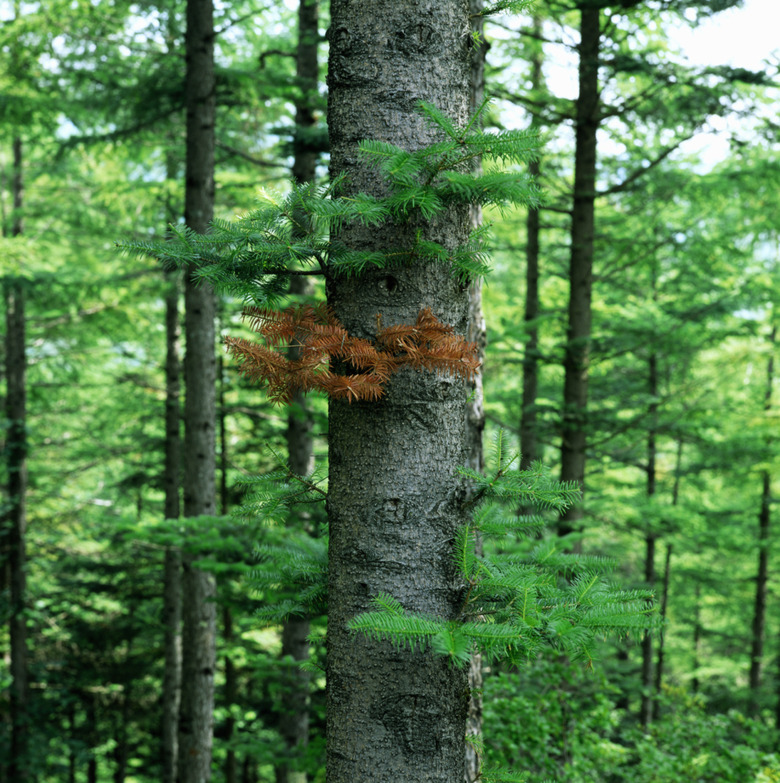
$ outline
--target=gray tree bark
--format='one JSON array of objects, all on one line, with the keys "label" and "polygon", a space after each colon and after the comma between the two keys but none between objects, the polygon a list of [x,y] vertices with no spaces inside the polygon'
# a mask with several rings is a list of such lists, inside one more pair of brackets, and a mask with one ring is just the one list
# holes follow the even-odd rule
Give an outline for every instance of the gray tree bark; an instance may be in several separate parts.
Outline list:
[{"label": "gray tree bark", "polygon": [[[209,286],[195,283],[188,274],[185,285],[185,329],[186,343],[185,368],[184,513],[187,517],[215,514],[216,509],[216,401],[215,304],[213,292]],[[203,783],[210,781],[216,656],[216,586],[214,576],[193,567],[194,555],[185,554],[183,558],[183,655],[182,694],[179,733],[179,769],[182,783]],[[205,232],[213,216],[214,190],[214,140],[215,102],[213,0],[187,0],[186,62],[187,151],[186,160],[185,222],[193,231]]]},{"label": "gray tree bark", "polygon": [[[370,599],[381,591],[394,595],[407,609],[450,619],[457,612],[460,582],[450,555],[454,532],[463,522],[464,488],[455,469],[467,461],[467,385],[459,380],[411,370],[397,373],[380,402],[329,402],[329,574],[327,783],[418,783],[422,781],[462,783],[465,763],[464,743],[468,696],[467,675],[428,651],[411,651],[349,633],[346,621],[368,608]],[[432,128],[415,111],[418,100],[429,101],[461,123],[467,118],[469,86],[469,25],[467,0],[334,0],[331,5],[329,85],[329,123],[332,174],[349,173],[348,190],[379,193],[383,187],[375,172],[357,165],[356,146],[360,139],[382,139],[412,150],[433,140]],[[328,302],[351,335],[373,339],[379,312],[384,325],[414,322],[421,307],[431,307],[437,317],[465,335],[468,327],[468,291],[442,266],[423,263],[398,269],[372,271],[355,278],[328,278]],[[339,239],[354,248],[389,248],[411,242],[419,226],[389,225],[379,229],[344,228]],[[466,238],[470,212],[462,208],[421,230],[452,248]]]},{"label": "gray tree bark", "polygon": [[[561,481],[576,481],[583,489],[585,476],[588,376],[591,330],[592,275],[594,248],[595,185],[597,150],[597,132],[599,124],[599,95],[598,72],[600,41],[600,8],[584,6],[581,11],[581,40],[579,48],[579,92],[576,104],[575,135],[575,165],[569,276],[570,286],[567,337],[564,362],[565,371],[562,428],[561,463]],[[565,535],[579,528],[583,515],[582,504],[575,504],[562,514],[558,526],[559,534]]]}]

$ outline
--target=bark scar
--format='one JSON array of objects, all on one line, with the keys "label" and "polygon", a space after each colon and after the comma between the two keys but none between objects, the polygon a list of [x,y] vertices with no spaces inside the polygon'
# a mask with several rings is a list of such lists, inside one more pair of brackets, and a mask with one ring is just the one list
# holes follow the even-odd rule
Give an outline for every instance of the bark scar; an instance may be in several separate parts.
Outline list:
[{"label": "bark scar", "polygon": [[392,737],[395,744],[400,747],[405,756],[428,755],[440,752],[440,741],[436,728],[439,724],[439,714],[430,701],[422,696],[414,694],[404,694],[394,698],[383,700],[372,709],[373,717],[381,722]]}]

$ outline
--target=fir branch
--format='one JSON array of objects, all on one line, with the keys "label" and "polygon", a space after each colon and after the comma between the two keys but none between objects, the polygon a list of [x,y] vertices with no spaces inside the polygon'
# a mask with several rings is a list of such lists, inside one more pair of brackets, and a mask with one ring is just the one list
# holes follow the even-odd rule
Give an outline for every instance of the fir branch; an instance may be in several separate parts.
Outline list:
[{"label": "fir branch", "polygon": [[527,776],[523,773],[516,772],[508,768],[497,767],[495,768],[485,768],[480,770],[479,783],[527,783]]},{"label": "fir branch", "polygon": [[[345,247],[336,237],[340,228],[350,223],[376,227],[389,221],[429,220],[453,204],[493,205],[501,209],[509,205],[538,205],[541,196],[532,181],[517,172],[491,172],[478,176],[466,173],[473,160],[480,158],[521,165],[534,158],[540,142],[536,135],[523,131],[484,132],[478,128],[478,118],[488,105],[486,100],[462,128],[431,104],[420,104],[420,111],[441,133],[441,139],[426,147],[411,152],[376,139],[360,142],[358,156],[378,169],[388,184],[387,196],[379,198],[362,193],[342,195],[343,176],[325,186],[312,183],[291,186],[285,194],[263,194],[256,208],[234,220],[214,220],[207,234],[196,234],[184,226],[171,226],[164,242],[137,240],[119,245],[123,252],[154,257],[165,269],[183,268],[202,281],[251,305],[276,307],[287,291],[287,279],[294,275],[359,275],[369,268],[389,268],[401,264],[423,261],[446,264],[461,282],[469,282],[489,272],[484,232],[474,232],[463,246],[452,250],[418,237],[409,246],[371,252]],[[493,5],[494,11],[511,5]]]},{"label": "fir branch", "polygon": [[350,630],[358,631],[370,638],[389,640],[398,647],[408,646],[412,650],[422,648],[434,637],[447,627],[439,620],[408,614],[394,598],[384,593],[381,593],[371,600],[375,610],[362,613],[348,621],[347,626]]},{"label": "fir branch", "polygon": [[[504,554],[478,555],[476,551],[477,531],[500,535],[513,534],[519,530],[530,535],[538,534],[545,522],[540,514],[517,518],[514,512],[519,497],[523,504],[541,509],[563,509],[579,496],[575,485],[555,481],[540,464],[522,472],[512,468],[519,456],[508,451],[504,434],[499,432],[494,443],[494,471],[486,476],[464,469],[460,470],[476,487],[471,520],[458,531],[454,539],[453,556],[464,583],[463,601],[457,623],[446,623],[405,612],[399,603],[386,594],[377,598],[372,612],[356,617],[350,628],[412,647],[430,642],[433,651],[448,656],[455,665],[466,665],[472,647],[477,646],[485,656],[520,664],[549,645],[590,666],[593,660],[593,647],[596,635],[642,633],[658,625],[650,591],[623,590],[607,581],[603,575],[616,565],[612,559],[568,553],[557,536],[540,541],[523,560]],[[448,332],[421,315],[416,326],[404,325],[388,329],[384,337],[388,345],[411,347],[418,338],[418,332],[430,329],[430,340],[447,340]]]},{"label": "fir branch", "polygon": [[521,13],[529,8],[536,0],[500,0],[487,6],[482,11],[472,16],[479,16],[484,17],[501,13]]},{"label": "fir branch", "polygon": [[[420,311],[415,325],[399,325],[378,331],[376,346],[367,340],[351,337],[326,306],[303,305],[279,311],[258,307],[245,308],[244,317],[263,340],[264,345],[241,338],[226,337],[224,341],[229,352],[237,359],[240,373],[249,380],[265,386],[272,401],[285,403],[297,392],[321,391],[336,399],[373,401],[381,397],[392,374],[405,366],[466,378],[472,377],[479,365],[476,355],[476,347],[455,334],[453,328],[439,321],[428,308]],[[331,359],[339,359],[356,372],[335,373],[331,366]],[[290,345],[298,348],[299,358],[291,361],[286,355]]]},{"label": "fir branch", "polygon": [[446,623],[431,640],[431,647],[437,654],[448,657],[451,661],[459,665],[465,665],[469,663],[473,654],[474,646],[459,624],[455,623]]}]

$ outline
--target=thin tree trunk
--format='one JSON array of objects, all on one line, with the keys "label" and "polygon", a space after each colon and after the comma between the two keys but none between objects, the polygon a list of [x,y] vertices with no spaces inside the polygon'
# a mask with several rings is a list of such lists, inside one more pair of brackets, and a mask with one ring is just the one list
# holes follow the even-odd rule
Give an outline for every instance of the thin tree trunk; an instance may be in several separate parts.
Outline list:
[{"label": "thin tree trunk", "polygon": [[87,770],[87,783],[98,783],[97,753],[96,753],[99,742],[98,728],[97,723],[97,696],[93,693],[88,691],[87,696],[86,719],[86,733],[90,746],[90,752],[88,757]]},{"label": "thin tree trunk", "polygon": [[[77,758],[74,744],[72,741],[68,750],[68,783],[76,783],[77,765]],[[68,722],[71,740],[75,739],[77,731],[76,722],[76,713],[75,704],[72,704],[68,713]]]},{"label": "thin tree trunk", "polygon": [[298,40],[296,54],[296,80],[302,95],[296,102],[296,134],[292,174],[295,181],[301,183],[313,182],[315,178],[318,151],[311,141],[308,133],[316,124],[315,108],[318,91],[319,69],[318,55],[319,43],[319,0],[300,0],[298,10]]},{"label": "thin tree trunk", "polygon": [[[776,677],[777,677],[776,689],[775,720],[775,726],[776,732],[780,732],[780,652],[777,659],[777,665],[778,669]],[[780,749],[780,736],[777,737],[775,748]]]},{"label": "thin tree trunk", "polygon": [[[769,576],[769,558],[771,511],[771,472],[765,468],[762,472],[762,484],[758,539],[759,548],[752,628],[748,715],[758,715],[760,699],[759,693],[762,679],[763,652],[766,628],[767,591]],[[767,365],[767,383],[764,402],[764,410],[768,413],[772,407],[772,389],[774,381],[774,354],[776,338],[776,327],[773,327],[769,338],[770,350]]]},{"label": "thin tree trunk", "polygon": [[223,610],[223,633],[228,652],[225,656],[225,672],[224,695],[227,714],[225,729],[225,735],[228,748],[226,753],[224,770],[225,778],[225,783],[237,783],[238,777],[238,770],[236,752],[230,745],[235,731],[235,720],[233,716],[233,707],[236,702],[238,693],[238,687],[236,667],[230,655],[230,647],[233,640],[233,621],[231,609],[226,606]]},{"label": "thin tree trunk", "polygon": [[[482,693],[483,683],[482,656],[478,650],[472,654],[468,675],[470,697],[467,721],[465,783],[471,783],[479,778],[481,760],[478,751],[478,740],[482,733],[483,703]],[[485,74],[485,61],[488,45],[484,38],[484,0],[468,0],[473,40],[481,42],[479,46],[472,47],[470,81],[470,114],[474,113],[480,106],[484,98]],[[468,467],[481,473],[484,469],[483,434],[485,426],[483,378],[481,367],[471,385],[468,410]],[[469,287],[469,327],[467,339],[478,346],[480,362],[484,362],[487,335],[482,306],[481,281],[477,280]],[[470,222],[473,229],[482,224],[482,208],[476,205],[471,208]],[[482,173],[481,163],[477,160],[474,173]],[[478,540],[477,546],[481,552],[482,543]]]},{"label": "thin tree trunk", "polygon": [[[25,603],[26,599],[26,503],[27,481],[26,343],[24,282],[18,279],[6,279],[4,286],[6,317],[6,417],[7,423],[6,447],[8,479],[8,496],[5,526],[8,533],[8,553],[10,588],[10,664],[11,750],[8,770],[11,783],[29,780],[29,698],[27,637]],[[22,142],[18,137],[13,140],[13,215],[10,233],[13,238],[23,233],[22,210],[23,203]]]},{"label": "thin tree trunk", "polygon": [[296,769],[298,760],[307,744],[309,732],[309,678],[307,673],[298,666],[300,662],[308,659],[309,655],[308,635],[310,630],[310,622],[305,618],[298,618],[285,623],[282,630],[282,648],[285,659],[293,663],[284,670],[282,682],[284,692],[282,710],[279,717],[279,730],[292,758],[276,766],[276,783],[305,783],[307,779],[306,771]]},{"label": "thin tree trunk", "polygon": [[665,638],[664,629],[668,611],[668,602],[670,578],[671,564],[673,546],[671,543],[667,545],[664,566],[660,612],[661,630],[658,645],[654,681],[654,688],[655,698],[653,702],[653,720],[657,719],[659,712],[659,697],[661,693],[663,680],[663,672],[665,653]]},{"label": "thin tree trunk", "polygon": [[[452,619],[458,608],[458,579],[450,549],[455,532],[464,521],[461,501],[464,490],[455,468],[468,460],[466,383],[411,369],[394,375],[383,398],[376,402],[329,401],[329,526],[327,762],[328,783],[463,783],[468,695],[467,675],[429,651],[396,649],[392,644],[349,633],[346,622],[369,607],[371,598],[381,592],[392,594],[409,610]],[[331,4],[329,119],[332,174],[350,173],[349,191],[381,192],[375,173],[356,163],[355,146],[360,139],[382,139],[406,148],[417,148],[433,140],[432,128],[416,111],[417,102],[425,99],[460,123],[466,121],[468,105],[468,7],[462,0],[401,0],[397,2],[334,0]],[[372,270],[357,277],[328,278],[328,302],[349,332],[361,338],[374,338],[378,311],[385,326],[414,322],[421,307],[430,306],[438,317],[464,336],[468,328],[468,291],[455,284],[449,270],[435,264],[420,263],[390,270]],[[339,238],[350,248],[379,249],[414,242],[417,226],[388,225],[378,228],[345,227]],[[451,247],[463,242],[468,234],[469,210],[459,209],[436,222],[436,240]],[[423,235],[433,236],[433,227],[422,226]]]},{"label": "thin tree trunk", "polygon": [[[656,352],[651,352],[648,361],[648,389],[650,398],[649,413],[650,422],[647,443],[646,490],[647,499],[652,499],[656,492],[656,437],[658,406],[657,402],[658,386],[658,362]],[[650,632],[645,632],[642,641],[642,659],[641,682],[642,689],[640,713],[640,724],[646,728],[650,725],[653,715],[653,642]],[[645,583],[650,590],[654,588],[656,578],[655,563],[657,534],[654,529],[649,529],[645,536]],[[653,290],[655,293],[655,286],[653,281]]]},{"label": "thin tree trunk", "polygon": [[[581,11],[581,41],[579,49],[579,94],[576,103],[575,139],[576,144],[569,276],[570,286],[567,338],[564,362],[565,371],[562,428],[561,465],[561,481],[578,483],[584,489],[587,436],[587,404],[591,322],[592,276],[594,248],[595,183],[597,152],[597,132],[599,125],[599,96],[598,73],[600,41],[600,9],[593,7],[583,7]],[[579,529],[584,514],[581,503],[571,507],[560,516],[558,534],[565,535]]]},{"label": "thin tree trunk", "polygon": [[[521,469],[528,469],[532,463],[540,458],[537,427],[536,402],[538,394],[539,332],[537,324],[540,313],[539,283],[540,235],[540,211],[530,206],[526,221],[526,287],[524,311],[524,319],[526,339],[523,358],[522,404],[520,430]],[[541,89],[543,81],[543,49],[537,42],[544,32],[540,16],[533,16],[534,48],[531,59],[531,88],[534,93]],[[534,177],[538,177],[540,170],[539,160],[532,160],[529,165],[529,173]]]},{"label": "thin tree trunk", "polygon": [[[672,545],[668,544],[667,548],[664,571],[662,601],[660,610],[661,616],[661,632],[659,638],[654,685],[654,689],[656,697],[653,708],[653,718],[657,718],[659,705],[658,697],[661,693],[665,647],[665,622],[667,614],[670,577],[670,571],[672,552]],[[683,441],[678,439],[671,504],[675,508],[679,501],[683,448]]]},{"label": "thin tree trunk", "polygon": [[[163,783],[176,783],[178,760],[178,723],[181,693],[182,642],[181,637],[182,603],[181,578],[181,550],[177,547],[167,547],[164,560],[163,613],[165,633],[164,650],[165,662],[162,701],[162,737]],[[180,475],[181,469],[180,406],[179,305],[178,276],[168,278],[168,290],[166,296],[166,387],[165,504],[164,511],[166,519],[178,519],[180,512]]]},{"label": "thin tree trunk", "polygon": [[[187,275],[185,286],[185,329],[186,343],[185,368],[184,514],[188,517],[214,514],[216,510],[215,458],[216,416],[215,303],[212,289]],[[179,772],[182,783],[205,783],[210,780],[213,730],[214,680],[216,661],[216,587],[214,576],[194,567],[195,555],[185,554],[183,558],[183,656],[182,695],[179,734]],[[185,223],[195,231],[204,233],[213,216],[214,190],[214,139],[215,103],[213,7],[212,0],[187,0],[186,60],[187,150],[185,199]]]},{"label": "thin tree trunk", "polygon": [[700,651],[702,631],[701,620],[701,584],[697,581],[695,585],[695,594],[693,640],[693,673],[691,685],[693,694],[698,693],[700,684],[699,678],[700,656]]},{"label": "thin tree trunk", "polygon": [[[299,768],[299,759],[309,740],[309,697],[310,679],[308,673],[297,665],[309,658],[309,646],[310,620],[305,617],[291,617],[282,625],[282,658],[294,661],[293,666],[284,671],[285,701],[279,717],[279,729],[288,751],[288,757],[275,767],[276,783],[306,783],[307,773]],[[296,74],[302,97],[296,104],[296,131],[295,154],[292,171],[294,180],[301,184],[314,182],[316,178],[317,151],[309,142],[307,133],[315,126],[314,99],[317,93],[319,74],[318,50],[319,42],[319,0],[300,0],[298,12],[298,40],[296,58]],[[314,467],[311,412],[302,393],[296,391],[288,414],[287,431],[288,465],[296,475],[308,475]],[[313,286],[308,278],[292,276],[290,284],[290,295],[304,297],[312,295]],[[297,358],[298,349],[290,347],[291,359]]]},{"label": "thin tree trunk", "polygon": [[[224,605],[222,612],[223,636],[226,648],[224,663],[224,701],[227,712],[224,733],[227,747],[224,768],[225,783],[237,783],[238,771],[236,753],[232,746],[236,722],[233,716],[233,706],[236,701],[238,692],[236,667],[231,657],[231,646],[233,638],[233,616],[229,605]],[[217,365],[219,398],[218,403],[219,451],[219,469],[220,485],[219,494],[221,515],[226,516],[229,510],[228,485],[228,444],[226,428],[226,416],[224,372],[223,358],[220,354]],[[224,596],[229,601],[229,595]]]},{"label": "thin tree trunk", "polygon": [[113,778],[113,783],[124,783],[126,777],[128,760],[129,754],[127,730],[128,726],[130,699],[130,689],[129,682],[124,692],[121,696],[121,707],[118,718],[119,725],[114,737],[116,744],[113,755],[115,760],[115,766]]}]

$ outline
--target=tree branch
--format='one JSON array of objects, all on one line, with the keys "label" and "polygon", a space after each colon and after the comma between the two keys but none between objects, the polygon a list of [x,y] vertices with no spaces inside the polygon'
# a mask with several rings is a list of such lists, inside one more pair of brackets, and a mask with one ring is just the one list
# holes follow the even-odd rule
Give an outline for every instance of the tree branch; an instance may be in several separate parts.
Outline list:
[{"label": "tree branch", "polygon": [[658,165],[664,160],[684,142],[692,138],[693,134],[689,134],[666,149],[647,165],[636,170],[620,183],[612,187],[602,191],[597,191],[597,197],[602,197],[626,190],[633,183],[646,173]]},{"label": "tree branch", "polygon": [[220,141],[216,141],[216,146],[232,154],[242,158],[259,167],[272,168],[282,168],[281,164],[271,162],[258,159],[232,146]]}]

